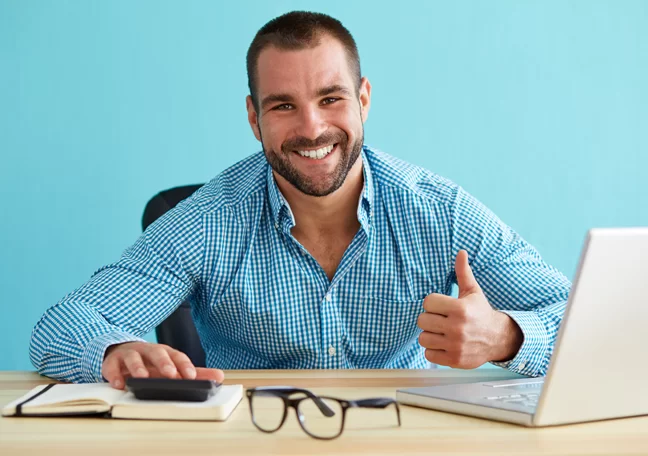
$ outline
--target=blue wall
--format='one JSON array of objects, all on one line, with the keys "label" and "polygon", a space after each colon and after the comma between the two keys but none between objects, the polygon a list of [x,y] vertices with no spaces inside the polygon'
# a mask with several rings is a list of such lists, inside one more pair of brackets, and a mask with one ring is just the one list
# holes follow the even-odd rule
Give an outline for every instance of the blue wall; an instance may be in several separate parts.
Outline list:
[{"label": "blue wall", "polygon": [[244,99],[247,94],[244,56],[255,31],[269,19],[292,9],[317,9],[340,18],[358,40],[364,72],[373,83],[373,105],[366,128],[366,143],[435,171],[463,185],[539,249],[546,259],[572,277],[587,227],[648,225],[646,169],[648,165],[648,1],[459,2],[399,1],[397,9],[367,1],[242,1],[228,4],[218,1],[52,1],[0,0],[0,190],[2,197],[0,232],[0,369],[30,369],[27,352],[31,328],[45,309],[83,282],[102,264],[114,260],[138,236],[143,205],[156,191],[176,185],[203,182],[260,147],[247,126]]}]

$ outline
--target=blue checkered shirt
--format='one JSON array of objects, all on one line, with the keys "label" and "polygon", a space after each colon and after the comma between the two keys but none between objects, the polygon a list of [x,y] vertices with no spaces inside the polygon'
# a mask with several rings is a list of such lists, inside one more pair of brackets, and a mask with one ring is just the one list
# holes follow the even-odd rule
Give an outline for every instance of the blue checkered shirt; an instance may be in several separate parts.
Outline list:
[{"label": "blue checkered shirt", "polygon": [[417,316],[423,312],[423,298],[432,293],[451,294],[455,282],[454,261],[459,249],[467,249],[472,270],[492,306],[510,315],[525,333],[523,345],[513,360],[497,364],[519,373],[536,376],[545,374],[571,285],[565,276],[543,261],[536,250],[461,187],[436,174],[365,146],[362,151],[364,186],[356,213],[361,226],[345,253],[332,280],[303,246],[290,233],[296,222],[288,204],[280,192],[263,153],[254,154],[226,170],[151,225],[117,262],[100,268],[89,281],[46,311],[33,330],[29,357],[41,374],[73,382],[102,382],[101,366],[106,348],[113,344],[138,340],[171,314],[184,300],[191,299],[192,314],[206,354],[207,366],[225,369],[398,368],[425,368],[430,366],[418,341]]}]

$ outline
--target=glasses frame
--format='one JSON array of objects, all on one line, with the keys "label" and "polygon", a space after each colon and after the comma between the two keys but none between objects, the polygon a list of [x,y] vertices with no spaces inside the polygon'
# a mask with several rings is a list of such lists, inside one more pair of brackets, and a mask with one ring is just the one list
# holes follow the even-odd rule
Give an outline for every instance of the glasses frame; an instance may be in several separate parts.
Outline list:
[{"label": "glasses frame", "polygon": [[[262,387],[250,388],[246,390],[249,406],[252,421],[256,428],[265,433],[273,433],[279,430],[285,424],[288,414],[289,408],[293,408],[298,419],[300,426],[305,433],[313,438],[321,440],[331,440],[337,438],[343,433],[345,426],[347,409],[352,408],[370,408],[383,409],[394,403],[397,415],[398,426],[401,427],[400,409],[396,400],[391,398],[384,397],[363,399],[359,400],[349,400],[325,396],[318,396],[306,389],[284,386],[268,386]],[[342,410],[342,418],[340,428],[338,433],[332,436],[325,437],[316,435],[308,431],[303,414],[299,411],[299,404],[305,399],[312,399],[324,416],[331,417],[336,413],[321,399],[331,400],[338,402]],[[270,430],[260,427],[256,421],[253,409],[253,401],[254,395],[259,392],[267,394],[271,394],[281,399],[284,405],[282,418],[278,426],[274,429]],[[303,397],[291,399],[290,396],[298,393],[306,395]]]}]

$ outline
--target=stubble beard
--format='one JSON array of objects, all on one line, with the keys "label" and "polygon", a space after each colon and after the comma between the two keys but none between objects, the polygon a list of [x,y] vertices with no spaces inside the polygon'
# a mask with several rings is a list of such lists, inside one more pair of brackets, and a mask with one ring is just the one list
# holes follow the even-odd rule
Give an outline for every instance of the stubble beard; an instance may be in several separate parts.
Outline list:
[{"label": "stubble beard", "polygon": [[[348,135],[341,131],[334,133],[325,133],[313,141],[302,137],[289,140],[282,144],[282,150],[280,154],[271,149],[266,149],[263,142],[262,135],[260,131],[261,141],[264,153],[272,169],[297,189],[306,195],[318,197],[327,196],[340,188],[344,182],[349,172],[358,159],[362,149],[364,138],[364,131],[362,127],[361,134],[349,149],[348,144]],[[290,154],[295,154],[294,150],[314,149],[331,144],[337,144],[338,150],[335,152],[340,154],[340,158],[336,167],[328,179],[330,183],[325,186],[306,177],[295,168],[290,161]]]}]

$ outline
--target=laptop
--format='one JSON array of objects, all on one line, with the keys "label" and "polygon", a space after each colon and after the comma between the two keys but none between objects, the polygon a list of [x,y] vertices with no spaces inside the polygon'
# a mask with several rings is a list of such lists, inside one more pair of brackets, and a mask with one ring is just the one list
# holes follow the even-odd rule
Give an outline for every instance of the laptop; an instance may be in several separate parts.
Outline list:
[{"label": "laptop", "polygon": [[548,426],[644,415],[648,415],[648,396],[645,385],[648,378],[648,363],[645,353],[648,342],[648,228],[591,229],[587,234],[563,319],[545,377],[400,389],[396,392],[396,399],[403,404],[535,427]]}]

